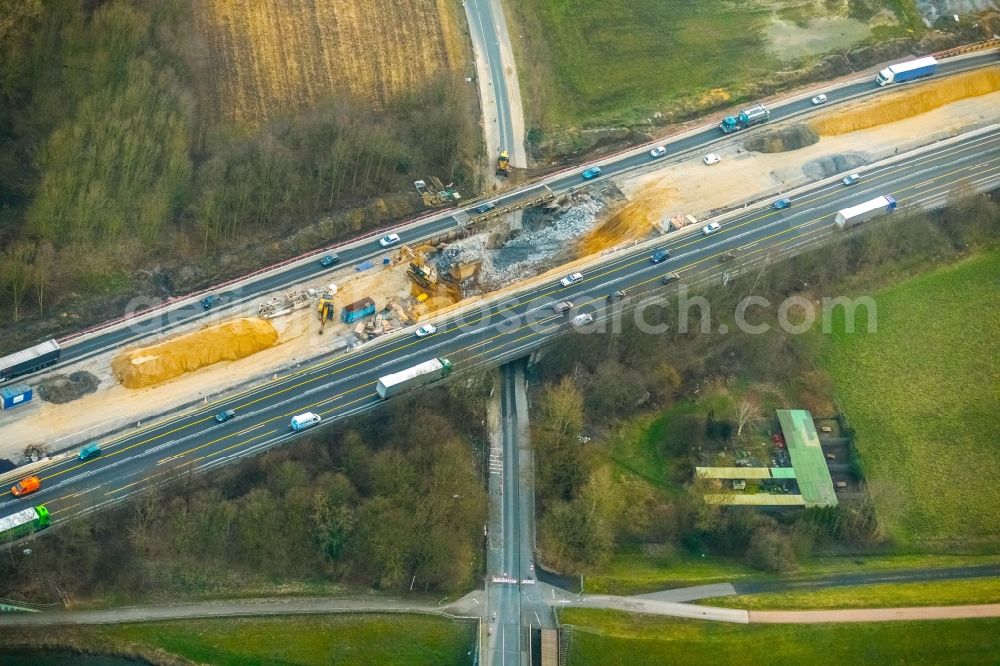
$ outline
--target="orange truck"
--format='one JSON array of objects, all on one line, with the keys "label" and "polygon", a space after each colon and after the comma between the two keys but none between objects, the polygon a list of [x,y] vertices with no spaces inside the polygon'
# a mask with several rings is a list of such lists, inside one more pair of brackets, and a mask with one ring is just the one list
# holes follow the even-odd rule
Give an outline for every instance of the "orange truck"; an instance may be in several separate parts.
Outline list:
[{"label": "orange truck", "polygon": [[21,480],[11,488],[11,491],[14,496],[23,496],[39,490],[42,482],[38,476],[30,476]]}]

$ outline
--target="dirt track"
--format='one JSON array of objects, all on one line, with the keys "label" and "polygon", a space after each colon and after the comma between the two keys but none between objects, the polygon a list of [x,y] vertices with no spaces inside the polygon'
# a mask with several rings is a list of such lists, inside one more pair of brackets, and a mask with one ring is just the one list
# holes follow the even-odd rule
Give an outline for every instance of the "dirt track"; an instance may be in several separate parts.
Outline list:
[{"label": "dirt track", "polygon": [[748,611],[749,623],[769,623],[782,624],[786,623],[805,624],[828,623],[871,622],[954,619],[992,617],[1000,617],[1000,604],[957,606],[859,609],[827,610]]}]

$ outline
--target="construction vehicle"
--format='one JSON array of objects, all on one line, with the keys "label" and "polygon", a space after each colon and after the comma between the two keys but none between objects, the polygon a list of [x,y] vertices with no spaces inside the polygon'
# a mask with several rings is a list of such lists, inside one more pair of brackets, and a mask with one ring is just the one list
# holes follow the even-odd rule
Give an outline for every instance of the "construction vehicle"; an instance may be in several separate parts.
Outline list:
[{"label": "construction vehicle", "polygon": [[496,175],[500,177],[506,177],[510,174],[509,154],[507,150],[500,150],[497,160],[496,171]]},{"label": "construction vehicle", "polygon": [[434,382],[448,376],[452,370],[452,363],[446,358],[436,358],[401,371],[378,378],[376,389],[379,396],[384,399],[397,395],[413,388]]},{"label": "construction vehicle", "polygon": [[437,283],[438,278],[436,268],[424,266],[414,262],[410,262],[407,273],[410,277],[424,288],[428,288]]},{"label": "construction vehicle", "polygon": [[335,310],[333,299],[336,290],[323,291],[320,296],[317,308],[321,322],[319,334],[322,335],[325,328],[326,322],[333,319]]},{"label": "construction vehicle", "polygon": [[897,201],[890,195],[881,196],[858,205],[840,210],[835,217],[835,224],[841,229],[852,227],[878,216],[888,214],[897,209]]},{"label": "construction vehicle", "polygon": [[722,132],[727,134],[754,126],[768,121],[770,113],[768,109],[762,105],[757,105],[741,111],[737,116],[732,116],[724,118],[719,127]]}]

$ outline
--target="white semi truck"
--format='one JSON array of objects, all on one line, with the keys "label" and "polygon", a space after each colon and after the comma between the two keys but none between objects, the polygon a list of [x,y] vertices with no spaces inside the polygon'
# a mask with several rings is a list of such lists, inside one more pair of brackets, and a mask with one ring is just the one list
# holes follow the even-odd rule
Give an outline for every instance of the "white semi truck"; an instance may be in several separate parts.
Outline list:
[{"label": "white semi truck", "polygon": [[890,213],[897,208],[897,202],[892,196],[884,195],[860,204],[838,211],[835,218],[836,225],[841,229],[849,228],[860,224],[878,216]]},{"label": "white semi truck", "polygon": [[378,378],[376,389],[378,394],[383,400],[404,392],[410,389],[430,383],[446,377],[451,373],[452,363],[446,358],[436,358],[404,370]]}]

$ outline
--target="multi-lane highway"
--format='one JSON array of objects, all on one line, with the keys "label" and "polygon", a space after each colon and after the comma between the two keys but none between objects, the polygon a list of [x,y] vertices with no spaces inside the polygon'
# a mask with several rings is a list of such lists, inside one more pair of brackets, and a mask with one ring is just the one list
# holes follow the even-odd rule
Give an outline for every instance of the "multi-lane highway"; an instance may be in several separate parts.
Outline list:
[{"label": "multi-lane highway", "polygon": [[[198,301],[189,304],[155,311],[148,315],[134,317],[127,325],[112,327],[95,334],[77,338],[72,336],[65,346],[62,364],[94,355],[102,350],[133,341],[151,333],[184,323],[206,314]],[[273,292],[311,279],[323,271],[318,262],[321,252],[315,258],[293,263],[286,268],[243,283],[239,288],[217,292],[223,299],[222,307]],[[465,210],[448,210],[397,230],[405,244],[437,235],[466,223],[475,213],[472,207]],[[534,199],[547,189],[557,194],[583,185],[578,170],[573,170],[509,192],[494,199],[498,209]],[[697,149],[704,149],[712,142],[741,140],[742,134],[723,136],[715,126],[708,126],[664,144],[668,152],[660,161]],[[602,167],[602,180],[647,165],[653,160],[645,149],[638,150],[596,162]],[[871,76],[860,81],[824,90],[829,99],[826,107],[857,95],[890,92],[895,88],[878,89]],[[938,77],[996,63],[996,53],[990,52],[940,62]],[[362,242],[349,244],[337,250],[344,265],[379,256],[383,251],[374,238]],[[771,123],[812,109],[808,96],[771,107]]]},{"label": "multi-lane highway", "polygon": [[[650,250],[640,248],[614,254],[585,272],[582,281],[563,289],[554,279],[517,292],[498,294],[496,300],[437,323],[437,333],[422,339],[405,335],[379,340],[337,358],[316,360],[218,403],[104,441],[104,454],[86,461],[63,460],[41,470],[42,490],[25,498],[0,497],[0,517],[30,505],[46,503],[55,523],[162,482],[188,470],[203,470],[287,441],[293,436],[288,426],[291,416],[306,411],[318,412],[327,422],[377,407],[380,401],[374,389],[378,377],[442,355],[452,360],[458,373],[482,365],[499,365],[572,330],[570,316],[554,314],[552,303],[571,299],[577,312],[594,313],[596,322],[579,333],[603,326],[608,293],[629,288],[629,312],[646,296],[672,294],[676,284],[662,286],[661,279],[667,272],[678,272],[684,284],[717,278],[721,271],[755,259],[795,252],[839,234],[832,222],[837,210],[887,193],[899,200],[902,210],[941,205],[954,190],[991,189],[1000,184],[1000,132],[994,131],[866,171],[860,183],[848,188],[837,182],[821,184],[795,195],[791,209],[750,210],[724,222],[720,231],[710,236],[695,234],[665,241],[673,257],[657,266],[649,261]],[[221,409],[236,409],[236,419],[217,425],[212,416]],[[737,261],[720,265],[718,257],[735,249]],[[898,223],[900,212],[884,223]]]}]

